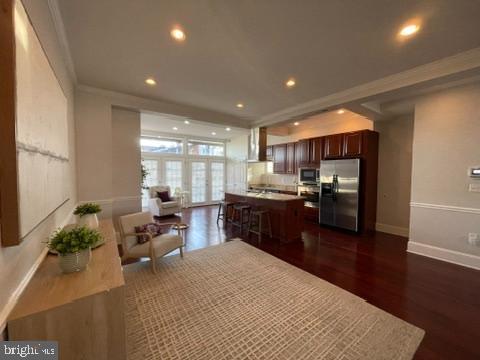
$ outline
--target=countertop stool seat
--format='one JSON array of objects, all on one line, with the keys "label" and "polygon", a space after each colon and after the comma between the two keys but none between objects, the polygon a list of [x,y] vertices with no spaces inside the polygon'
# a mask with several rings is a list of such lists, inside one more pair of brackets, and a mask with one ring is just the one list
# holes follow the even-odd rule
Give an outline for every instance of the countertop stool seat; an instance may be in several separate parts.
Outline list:
[{"label": "countertop stool seat", "polygon": [[232,225],[236,226],[240,228],[240,233],[244,232],[243,231],[243,227],[248,224],[250,216],[251,209],[251,205],[247,203],[242,202],[238,202],[238,203],[233,204],[233,210],[232,217],[231,221]]},{"label": "countertop stool seat", "polygon": [[260,243],[261,241],[264,228],[268,233],[271,239],[272,237],[272,230],[270,214],[269,210],[261,208],[256,208],[251,210],[248,224],[248,234],[253,233],[257,235]]},{"label": "countertop stool seat", "polygon": [[217,216],[217,224],[218,226],[220,220],[222,220],[224,225],[225,226],[227,222],[232,217],[233,207],[235,203],[222,200],[219,204],[219,206]]}]

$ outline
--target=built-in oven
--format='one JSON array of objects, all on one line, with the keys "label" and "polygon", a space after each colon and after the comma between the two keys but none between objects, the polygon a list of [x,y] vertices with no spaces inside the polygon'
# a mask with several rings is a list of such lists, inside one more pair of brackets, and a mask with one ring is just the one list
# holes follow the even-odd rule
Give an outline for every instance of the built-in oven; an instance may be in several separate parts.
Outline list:
[{"label": "built-in oven", "polygon": [[316,185],[299,185],[298,188],[298,196],[300,196],[304,197],[305,205],[305,206],[310,207],[319,208],[320,200],[320,187]]},{"label": "built-in oven", "polygon": [[310,168],[300,168],[298,173],[299,179],[299,183],[302,184],[316,184],[319,182],[320,174],[320,169]]}]

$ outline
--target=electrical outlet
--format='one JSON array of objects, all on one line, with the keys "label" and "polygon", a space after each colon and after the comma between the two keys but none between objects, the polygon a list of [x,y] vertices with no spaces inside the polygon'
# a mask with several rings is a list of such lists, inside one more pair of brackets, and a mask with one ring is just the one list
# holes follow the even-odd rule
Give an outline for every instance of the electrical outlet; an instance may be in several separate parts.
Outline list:
[{"label": "electrical outlet", "polygon": [[480,234],[476,233],[469,233],[468,236],[468,242],[470,245],[479,246],[480,246]]},{"label": "electrical outlet", "polygon": [[469,185],[469,191],[472,192],[480,192],[480,184],[476,184],[472,183],[470,184]]}]

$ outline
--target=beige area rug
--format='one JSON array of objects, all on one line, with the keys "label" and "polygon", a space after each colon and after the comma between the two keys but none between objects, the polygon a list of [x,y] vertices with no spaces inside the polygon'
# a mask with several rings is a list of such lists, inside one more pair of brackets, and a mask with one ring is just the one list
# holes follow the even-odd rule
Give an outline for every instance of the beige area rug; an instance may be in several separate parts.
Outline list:
[{"label": "beige area rug", "polygon": [[129,360],[152,359],[387,359],[411,359],[425,332],[367,303],[360,298],[241,241],[233,241],[208,248],[186,253],[184,260],[175,255],[158,261],[158,273],[153,275],[147,262],[125,266],[126,292],[127,344]]}]

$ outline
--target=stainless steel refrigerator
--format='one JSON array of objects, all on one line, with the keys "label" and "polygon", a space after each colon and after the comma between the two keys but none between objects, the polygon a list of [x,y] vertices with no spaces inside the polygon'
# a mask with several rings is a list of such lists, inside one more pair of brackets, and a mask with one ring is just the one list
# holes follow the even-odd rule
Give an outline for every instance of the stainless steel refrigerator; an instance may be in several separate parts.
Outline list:
[{"label": "stainless steel refrigerator", "polygon": [[355,231],[359,231],[359,191],[360,163],[360,159],[345,159],[343,160],[325,160],[321,161],[320,172],[320,203],[319,220],[320,224],[324,224]]}]

